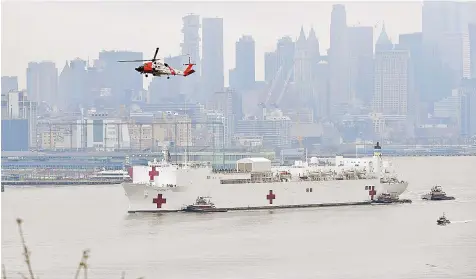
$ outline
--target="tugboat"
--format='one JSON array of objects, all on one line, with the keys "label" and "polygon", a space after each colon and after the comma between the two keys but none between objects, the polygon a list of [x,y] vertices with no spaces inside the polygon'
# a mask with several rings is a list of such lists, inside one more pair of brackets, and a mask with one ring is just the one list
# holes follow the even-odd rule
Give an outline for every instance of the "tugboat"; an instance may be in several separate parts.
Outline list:
[{"label": "tugboat", "polygon": [[201,197],[197,197],[196,201],[194,204],[186,206],[183,210],[183,211],[188,212],[227,212],[227,210],[225,209],[217,209],[214,204],[210,201],[210,197],[203,197],[199,196]]},{"label": "tugboat", "polygon": [[425,200],[455,200],[455,198],[451,196],[447,196],[445,192],[443,191],[441,186],[437,185],[433,187],[432,188],[430,192],[422,196],[422,199]]},{"label": "tugboat", "polygon": [[393,203],[399,199],[397,199],[393,198],[389,193],[383,193],[379,195],[376,200],[372,201],[375,203],[385,204],[389,204]]},{"label": "tugboat", "polygon": [[399,203],[397,204],[408,203],[412,203],[412,200],[406,199],[401,199],[397,196],[393,195],[389,193],[381,193],[376,199],[372,201],[372,203],[377,204],[394,204]]},{"label": "tugboat", "polygon": [[444,226],[451,223],[450,220],[447,219],[444,213],[443,214],[440,218],[439,216],[439,219],[437,221],[437,225]]}]

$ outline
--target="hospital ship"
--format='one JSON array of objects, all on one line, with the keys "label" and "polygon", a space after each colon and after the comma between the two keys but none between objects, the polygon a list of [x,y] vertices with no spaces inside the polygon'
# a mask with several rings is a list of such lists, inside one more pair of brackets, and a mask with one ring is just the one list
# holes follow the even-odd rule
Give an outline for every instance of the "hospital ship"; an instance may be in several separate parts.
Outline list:
[{"label": "hospital ship", "polygon": [[334,166],[318,164],[317,157],[305,162],[297,162],[292,166],[283,166],[273,167],[270,160],[263,158],[245,158],[237,161],[235,170],[216,170],[208,163],[171,163],[169,149],[163,148],[163,157],[161,161],[153,160],[146,166],[132,166],[129,171],[132,181],[121,183],[129,200],[129,213],[142,212],[174,212],[181,211],[202,197],[207,197],[217,209],[236,210],[256,210],[260,209],[331,206],[359,204],[369,204],[383,194],[396,199],[408,188],[408,182],[400,180],[388,161],[383,160],[379,143],[376,144],[372,158],[344,158],[338,155]]}]

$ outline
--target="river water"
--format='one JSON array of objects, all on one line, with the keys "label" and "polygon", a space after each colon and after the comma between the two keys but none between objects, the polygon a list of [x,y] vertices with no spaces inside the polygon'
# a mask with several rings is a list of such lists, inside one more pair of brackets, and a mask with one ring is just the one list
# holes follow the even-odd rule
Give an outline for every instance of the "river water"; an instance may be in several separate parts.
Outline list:
[{"label": "river water", "polygon": [[[15,219],[20,216],[24,221],[23,229],[28,247],[32,252],[31,256],[34,273],[41,278],[73,278],[83,249],[90,248],[88,278],[120,278],[122,271],[126,271],[126,278],[224,278],[286,278],[295,279],[318,278],[387,278],[433,278],[476,278],[476,184],[472,176],[476,171],[476,157],[426,157],[422,158],[397,158],[393,160],[400,177],[411,182],[408,190],[402,197],[413,199],[413,204],[326,208],[322,208],[204,214],[127,214],[128,202],[120,186],[87,186],[24,188],[6,188],[1,198],[2,218],[2,260],[9,278],[20,278],[18,272],[29,274],[23,261],[20,239]],[[456,197],[455,201],[422,201],[418,198],[436,184],[440,184],[447,193]],[[444,212],[454,222],[446,227],[436,226],[436,220]]]}]

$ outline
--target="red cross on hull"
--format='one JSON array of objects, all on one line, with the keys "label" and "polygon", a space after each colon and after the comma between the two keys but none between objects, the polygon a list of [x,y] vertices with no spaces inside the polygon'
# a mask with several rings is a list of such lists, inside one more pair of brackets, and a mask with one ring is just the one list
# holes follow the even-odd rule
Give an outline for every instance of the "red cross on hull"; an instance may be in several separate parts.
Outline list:
[{"label": "red cross on hull", "polygon": [[153,199],[153,203],[156,204],[157,209],[158,208],[162,208],[162,204],[166,204],[167,199],[164,199],[162,194],[157,194],[157,198],[155,198]]},{"label": "red cross on hull", "polygon": [[277,197],[275,196],[277,195],[273,194],[273,190],[269,190],[269,194],[265,197],[269,200],[269,204],[273,204],[273,200]]},{"label": "red cross on hull", "polygon": [[153,181],[155,176],[158,176],[159,174],[159,172],[157,171],[155,166],[153,166],[151,172],[150,170],[148,174],[149,174],[150,181]]},{"label": "red cross on hull", "polygon": [[370,198],[371,196],[371,200],[374,200],[374,196],[376,195],[375,186],[370,186],[369,193]]}]

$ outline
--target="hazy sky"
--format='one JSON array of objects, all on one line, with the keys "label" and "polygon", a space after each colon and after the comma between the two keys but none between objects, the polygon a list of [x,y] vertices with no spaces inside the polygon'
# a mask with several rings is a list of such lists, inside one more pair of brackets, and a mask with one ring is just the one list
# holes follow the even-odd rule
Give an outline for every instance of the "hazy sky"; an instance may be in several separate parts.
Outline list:
[{"label": "hazy sky", "polygon": [[[319,39],[321,52],[325,54],[329,46],[329,28],[331,11],[333,2],[149,2],[80,2],[50,2],[2,1],[1,20],[2,41],[1,52],[1,64],[2,75],[18,75],[20,88],[25,88],[27,62],[32,61],[50,60],[56,62],[60,73],[66,61],[78,57],[84,59],[97,59],[99,50],[131,50],[144,52],[145,59],[151,57],[156,46],[160,47],[160,56],[176,55],[180,53],[182,18],[185,14],[194,13],[204,17],[224,17],[225,84],[228,85],[228,69],[233,68],[235,64],[235,43],[242,34],[252,35],[256,43],[256,80],[264,80],[264,51],[274,51],[277,39],[285,35],[297,38],[302,24],[307,34],[312,25]],[[421,31],[421,2],[338,2],[346,5],[348,25],[375,26],[374,35],[375,40],[380,32],[381,22],[385,21],[387,31],[394,42],[398,42],[398,34]]]}]

